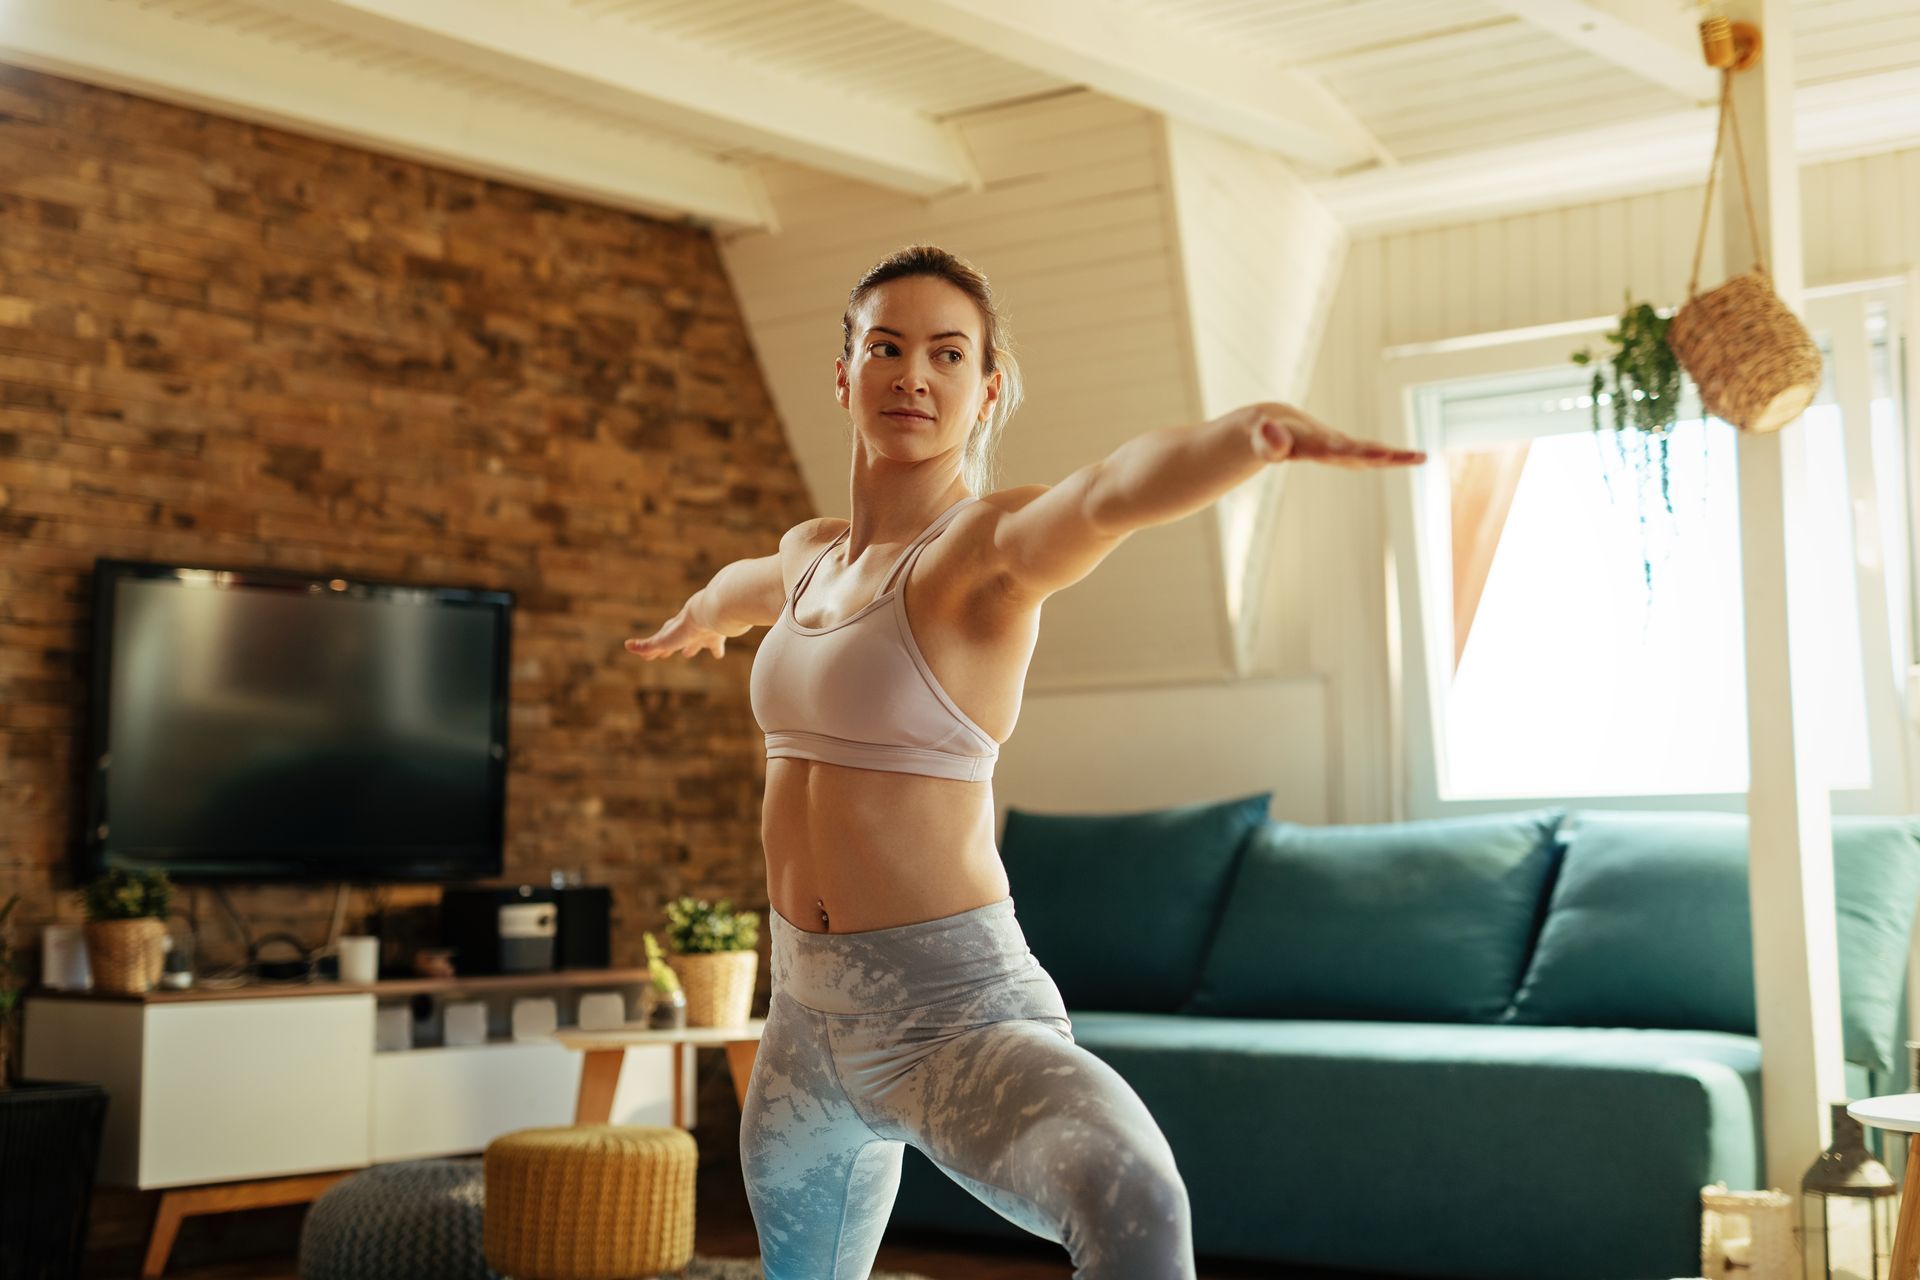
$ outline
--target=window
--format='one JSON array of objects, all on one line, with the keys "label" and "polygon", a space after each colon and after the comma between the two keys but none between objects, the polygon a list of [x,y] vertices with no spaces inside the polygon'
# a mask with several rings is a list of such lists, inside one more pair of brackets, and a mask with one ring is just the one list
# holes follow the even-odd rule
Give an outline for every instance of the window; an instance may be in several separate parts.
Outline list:
[{"label": "window", "polygon": [[[1749,782],[1737,430],[1702,415],[1690,392],[1662,463],[1657,447],[1592,424],[1588,374],[1565,357],[1597,336],[1569,330],[1562,336],[1413,356],[1397,377],[1418,438],[1434,460],[1414,480],[1412,557],[1419,601],[1419,651],[1407,653],[1410,805],[1417,817],[1482,802],[1743,798]],[[1905,448],[1895,402],[1898,310],[1882,292],[1808,310],[1828,355],[1826,384],[1782,460],[1806,492],[1805,520],[1789,553],[1795,672],[1810,683],[1801,732],[1835,792],[1857,792],[1896,812],[1905,793],[1897,703],[1912,656]],[[1848,437],[1848,403],[1861,428]]]}]

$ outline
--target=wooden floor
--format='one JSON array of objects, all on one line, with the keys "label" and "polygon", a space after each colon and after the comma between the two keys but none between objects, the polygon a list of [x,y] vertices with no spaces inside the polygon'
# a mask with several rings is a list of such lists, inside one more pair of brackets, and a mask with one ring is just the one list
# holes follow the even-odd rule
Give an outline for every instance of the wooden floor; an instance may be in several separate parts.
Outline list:
[{"label": "wooden floor", "polygon": [[[166,1276],[171,1280],[297,1280],[297,1241],[302,1209],[289,1207],[186,1221]],[[933,1280],[1069,1280],[1073,1273],[1064,1248],[1038,1238],[1026,1245],[899,1230],[890,1231],[875,1263],[877,1269],[916,1272]],[[758,1257],[757,1240],[737,1168],[701,1166],[696,1199],[696,1252],[707,1257]],[[1352,1272],[1289,1269],[1270,1263],[1214,1261],[1200,1259],[1200,1280],[1388,1280]],[[133,1250],[91,1255],[81,1273],[83,1280],[122,1280],[138,1274],[139,1257]],[[263,1254],[258,1244],[281,1236],[284,1247]],[[251,1231],[238,1230],[245,1218],[254,1218]]]}]

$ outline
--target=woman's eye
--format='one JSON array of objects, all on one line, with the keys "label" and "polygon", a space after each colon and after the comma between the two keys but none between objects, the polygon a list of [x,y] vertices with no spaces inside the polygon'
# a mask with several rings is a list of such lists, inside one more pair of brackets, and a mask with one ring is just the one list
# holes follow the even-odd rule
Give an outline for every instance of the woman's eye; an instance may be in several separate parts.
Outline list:
[{"label": "woman's eye", "polygon": [[870,345],[869,352],[877,352],[877,349],[883,347],[892,347],[893,344],[886,342],[877,342]]},{"label": "woman's eye", "polygon": [[956,349],[944,349],[941,355],[949,355],[955,358],[950,363],[960,363],[964,358],[963,354]]}]

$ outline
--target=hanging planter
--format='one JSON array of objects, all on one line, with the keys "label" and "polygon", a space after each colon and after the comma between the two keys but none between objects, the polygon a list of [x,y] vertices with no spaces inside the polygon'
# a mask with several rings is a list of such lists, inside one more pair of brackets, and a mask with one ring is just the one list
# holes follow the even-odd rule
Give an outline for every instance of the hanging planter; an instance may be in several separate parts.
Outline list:
[{"label": "hanging planter", "polygon": [[[1668,341],[1698,387],[1705,410],[1743,430],[1761,434],[1778,430],[1797,418],[1813,401],[1821,381],[1822,357],[1809,331],[1773,290],[1765,264],[1732,94],[1732,74],[1747,63],[1736,60],[1736,33],[1724,19],[1713,19],[1701,26],[1709,63],[1722,69],[1722,87],[1715,148],[1708,174],[1703,212],[1686,302],[1673,319]],[[1723,144],[1731,133],[1755,260],[1753,268],[1703,295],[1697,286]],[[1748,61],[1757,53],[1757,40],[1751,40]]]}]

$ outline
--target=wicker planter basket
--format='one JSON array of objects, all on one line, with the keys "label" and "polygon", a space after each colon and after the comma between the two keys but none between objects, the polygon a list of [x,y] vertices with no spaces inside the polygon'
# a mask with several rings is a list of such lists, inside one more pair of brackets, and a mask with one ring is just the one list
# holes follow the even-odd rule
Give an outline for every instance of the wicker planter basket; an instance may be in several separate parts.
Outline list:
[{"label": "wicker planter basket", "polygon": [[167,934],[165,922],[155,916],[134,919],[90,921],[83,927],[95,989],[105,992],[120,994],[139,994],[150,990],[158,983],[163,967]]},{"label": "wicker planter basket", "polygon": [[687,1000],[687,1025],[699,1027],[735,1027],[744,1025],[750,1017],[759,964],[757,949],[713,953],[671,954],[669,962],[681,984]]},{"label": "wicker planter basket", "polygon": [[1810,333],[1773,290],[1765,274],[1757,270],[1739,275],[1705,294],[1692,297],[1675,314],[1668,331],[1668,343],[1699,389],[1705,410],[1742,429],[1757,433],[1776,431],[1796,419],[1814,399],[1821,381],[1822,357]]},{"label": "wicker planter basket", "polygon": [[[1668,344],[1699,390],[1704,409],[1743,430],[1760,433],[1776,431],[1796,419],[1814,399],[1821,381],[1822,361],[1818,347],[1802,322],[1775,293],[1760,257],[1762,244],[1755,218],[1733,106],[1731,72],[1723,72],[1720,119],[1687,301],[1674,316],[1668,331]],[[1696,292],[1722,143],[1731,128],[1756,260],[1754,268],[1703,294]]]}]

